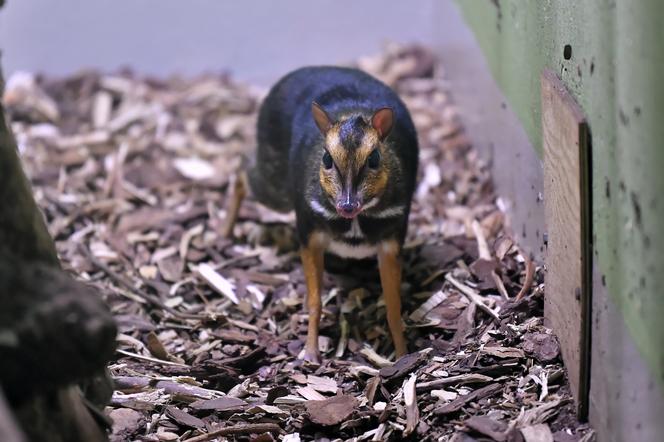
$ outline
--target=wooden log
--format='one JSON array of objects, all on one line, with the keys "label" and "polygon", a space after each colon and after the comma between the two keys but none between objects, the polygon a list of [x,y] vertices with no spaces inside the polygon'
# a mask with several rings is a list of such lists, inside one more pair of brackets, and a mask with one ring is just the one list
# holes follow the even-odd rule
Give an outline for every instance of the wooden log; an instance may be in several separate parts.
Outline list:
[{"label": "wooden log", "polygon": [[94,290],[74,280],[59,269],[37,262],[20,261],[5,253],[0,252],[0,310],[0,327],[3,337],[0,347],[0,384],[4,385],[7,395],[12,402],[42,391],[52,390],[92,376],[103,367],[114,353],[116,329],[112,317]]},{"label": "wooden log", "polygon": [[3,208],[11,208],[11,210],[0,210],[0,247],[7,252],[11,251],[15,258],[21,261],[35,261],[44,262],[54,266],[60,266],[54,244],[49,234],[41,212],[37,206],[32,194],[30,184],[22,169],[17,151],[16,144],[5,120],[5,114],[0,105],[0,202]]},{"label": "wooden log", "polygon": [[[48,233],[43,217],[32,195],[29,183],[22,169],[15,142],[4,117],[4,111],[0,104],[0,208],[0,277],[0,381],[0,385],[7,395],[7,401],[12,413],[0,412],[0,419],[6,419],[7,429],[14,423],[26,436],[28,440],[62,442],[104,441],[108,438],[95,417],[103,415],[97,408],[108,399],[111,382],[105,375],[105,365],[113,353],[116,326],[101,299],[92,289],[74,281],[60,269],[54,244]],[[92,394],[94,401],[86,400],[76,382],[90,386]]]}]

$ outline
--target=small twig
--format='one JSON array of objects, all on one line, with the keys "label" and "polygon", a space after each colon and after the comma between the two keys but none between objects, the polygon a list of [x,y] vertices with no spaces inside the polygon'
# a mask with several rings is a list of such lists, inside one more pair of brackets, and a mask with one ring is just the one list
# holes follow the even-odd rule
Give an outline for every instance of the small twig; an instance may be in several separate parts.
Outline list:
[{"label": "small twig", "polygon": [[451,283],[463,294],[472,302],[475,303],[478,307],[491,316],[497,321],[499,321],[499,315],[485,304],[484,305],[483,299],[476,291],[469,287],[456,280],[452,275],[448,273],[444,278]]},{"label": "small twig", "polygon": [[416,428],[419,422],[420,416],[417,401],[416,389],[417,375],[413,373],[403,384],[404,406],[406,410],[406,419],[407,423],[404,432],[404,437],[406,437],[412,433]]},{"label": "small twig", "polygon": [[247,189],[248,185],[246,175],[241,171],[235,174],[234,174],[229,185],[228,206],[225,219],[221,231],[221,236],[224,238],[231,238],[233,234],[233,230],[239,216],[239,212],[243,201],[247,194]]},{"label": "small twig", "polygon": [[344,352],[345,352],[348,340],[349,326],[348,322],[343,314],[339,315],[340,336],[337,348],[335,353],[335,357],[339,358],[343,357]]},{"label": "small twig", "polygon": [[500,292],[504,299],[509,299],[509,295],[504,285],[502,280],[495,270],[491,270],[491,275],[496,286],[499,292]]},{"label": "small twig", "polygon": [[277,424],[269,423],[258,423],[256,424],[243,424],[220,428],[205,434],[184,440],[183,442],[205,442],[220,436],[247,434],[256,433],[264,433],[268,432],[273,433],[281,433],[281,429]]},{"label": "small twig", "polygon": [[184,364],[160,359],[129,352],[121,349],[117,349],[116,352],[126,356],[134,358],[151,362],[158,363],[164,365],[170,365],[190,368],[188,365]]},{"label": "small twig", "polygon": [[[476,238],[479,258],[485,260],[490,261],[493,259],[484,234],[483,229],[477,220],[473,220],[472,227]],[[494,269],[491,273],[492,278],[498,290],[505,300],[509,299],[509,296],[503,283],[500,277]]]},{"label": "small twig", "polygon": [[535,265],[532,259],[528,256],[524,255],[526,262],[526,274],[524,284],[520,291],[516,297],[517,301],[522,299],[530,290],[534,279],[535,271]]},{"label": "small twig", "polygon": [[477,220],[473,220],[471,225],[476,238],[478,250],[478,254],[480,259],[488,260],[492,259],[490,251],[483,231],[481,226]]},{"label": "small twig", "polygon": [[359,351],[364,356],[373,364],[378,367],[386,367],[391,366],[395,363],[383,357],[376,353],[374,349],[368,346],[367,346]]},{"label": "small twig", "polygon": [[103,191],[104,197],[110,197],[115,191],[115,187],[122,182],[123,172],[123,168],[128,152],[129,147],[127,143],[123,141],[120,145],[114,156],[111,170],[104,185]]},{"label": "small twig", "polygon": [[465,374],[457,375],[444,378],[436,379],[432,381],[423,382],[416,384],[417,391],[421,392],[428,391],[433,389],[451,385],[458,386],[469,384],[490,382],[494,379],[489,376],[476,373],[469,373]]},{"label": "small twig", "polygon": [[190,244],[193,238],[200,235],[204,232],[204,225],[201,223],[188,230],[182,235],[178,249],[180,257],[182,261],[182,269],[184,269]]}]

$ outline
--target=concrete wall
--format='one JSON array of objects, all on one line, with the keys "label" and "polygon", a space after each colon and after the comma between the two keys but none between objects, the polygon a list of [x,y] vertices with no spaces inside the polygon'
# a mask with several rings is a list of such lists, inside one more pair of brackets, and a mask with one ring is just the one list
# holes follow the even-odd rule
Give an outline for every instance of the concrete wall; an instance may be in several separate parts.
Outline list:
[{"label": "concrete wall", "polygon": [[168,75],[175,73],[194,74],[204,71],[230,70],[242,79],[267,85],[289,70],[307,64],[348,62],[359,56],[377,52],[387,40],[402,42],[431,42],[434,26],[440,25],[431,14],[435,0],[415,0],[407,2],[383,0],[286,0],[282,1],[262,0],[221,1],[216,0],[8,0],[0,16],[0,48],[3,52],[3,64],[6,75],[18,69],[64,74],[87,67],[110,70],[127,65],[141,73]]},{"label": "concrete wall", "polygon": [[[544,67],[556,71],[588,116],[592,137],[592,220],[595,280],[593,304],[605,306],[594,313],[593,333],[591,396],[618,401],[610,404],[603,400],[594,400],[595,414],[621,421],[617,410],[662,410],[664,383],[664,302],[661,291],[664,286],[664,238],[660,223],[664,216],[664,145],[664,84],[661,80],[664,75],[664,3],[659,0],[590,0],[581,2],[570,0],[523,1],[515,0],[457,1],[483,50],[494,77],[521,121],[535,152],[541,153],[539,74]],[[647,413],[641,413],[643,420],[638,427],[657,427],[662,435],[664,423]],[[656,440],[642,437],[620,438],[620,432],[606,432],[606,440]],[[633,404],[619,402],[620,394],[629,391],[641,397]],[[625,412],[624,426],[636,425]]]}]

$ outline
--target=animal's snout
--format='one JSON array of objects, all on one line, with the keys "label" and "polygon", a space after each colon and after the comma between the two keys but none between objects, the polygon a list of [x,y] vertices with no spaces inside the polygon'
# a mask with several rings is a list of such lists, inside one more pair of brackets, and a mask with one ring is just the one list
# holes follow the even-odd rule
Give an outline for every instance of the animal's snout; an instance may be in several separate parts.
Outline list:
[{"label": "animal's snout", "polygon": [[344,201],[337,204],[336,207],[338,214],[346,218],[353,218],[359,213],[361,206],[359,201]]}]

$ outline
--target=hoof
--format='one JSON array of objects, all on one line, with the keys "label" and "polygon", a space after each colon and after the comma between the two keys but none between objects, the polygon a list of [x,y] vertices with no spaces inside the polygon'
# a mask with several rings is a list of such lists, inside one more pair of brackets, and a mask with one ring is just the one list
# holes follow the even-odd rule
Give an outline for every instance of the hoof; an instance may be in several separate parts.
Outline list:
[{"label": "hoof", "polygon": [[398,359],[404,356],[408,353],[406,344],[405,343],[403,343],[395,345],[395,350],[396,358]]},{"label": "hoof", "polygon": [[313,350],[304,348],[297,357],[300,359],[311,364],[320,365],[321,359],[320,353],[317,349]]}]

